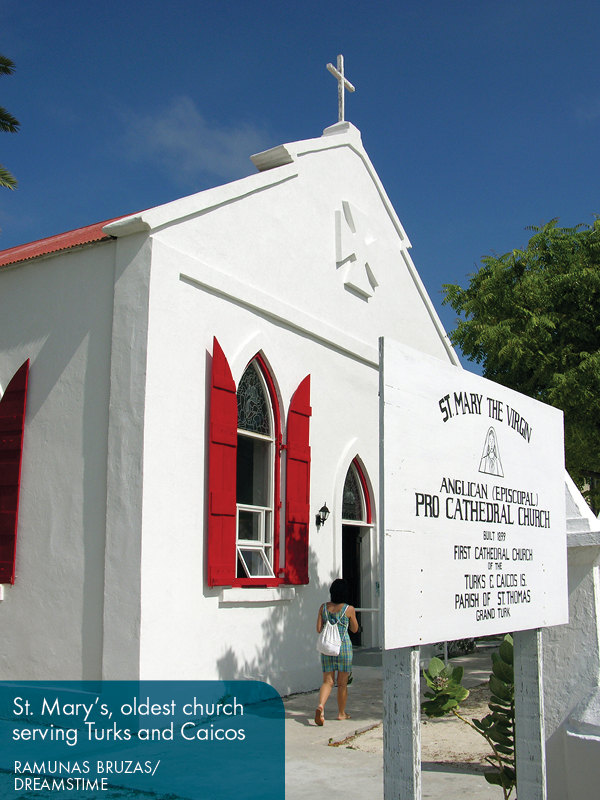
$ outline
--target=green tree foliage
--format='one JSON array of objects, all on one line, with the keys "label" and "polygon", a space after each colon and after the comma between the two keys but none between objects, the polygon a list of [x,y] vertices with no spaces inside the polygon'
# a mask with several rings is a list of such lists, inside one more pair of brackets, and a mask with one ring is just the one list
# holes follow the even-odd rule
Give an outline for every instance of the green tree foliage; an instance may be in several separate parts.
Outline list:
[{"label": "green tree foliage", "polygon": [[[484,257],[479,272],[471,274],[468,288],[450,284],[443,286],[446,296],[444,301],[460,314],[456,329],[449,334],[452,342],[460,347],[467,358],[483,365],[483,376],[561,409],[565,418],[565,452],[567,469],[580,488],[600,472],[600,218],[592,225],[561,229],[554,220],[543,226],[529,228],[534,232],[525,250],[515,250],[504,255]],[[591,496],[592,506],[598,508],[598,489]]]},{"label": "green tree foliage", "polygon": [[[20,124],[17,119],[8,112],[4,107],[0,107],[0,131],[9,132],[18,132]],[[17,181],[10,171],[0,164],[0,186],[15,189],[17,185]],[[0,75],[9,75],[13,74],[15,67],[14,63],[5,56],[0,55]]]}]

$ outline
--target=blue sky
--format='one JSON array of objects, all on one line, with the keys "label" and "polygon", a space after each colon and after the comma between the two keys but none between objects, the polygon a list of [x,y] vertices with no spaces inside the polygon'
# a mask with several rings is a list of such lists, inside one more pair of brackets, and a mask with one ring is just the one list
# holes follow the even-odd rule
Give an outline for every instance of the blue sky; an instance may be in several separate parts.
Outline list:
[{"label": "blue sky", "polygon": [[103,4],[32,0],[0,0],[3,37],[0,50],[17,64],[17,73],[0,79],[0,103],[21,121],[21,132],[0,137],[0,160],[19,180],[18,191],[0,190],[0,249],[159,204],[254,172],[249,155],[280,143],[318,136],[337,119],[337,84],[325,66],[343,52],[347,77],[357,88],[346,100],[346,118],[355,124],[412,243],[412,257],[447,328],[453,325],[454,311],[441,306],[443,283],[464,283],[484,255],[524,246],[530,234],[524,228],[558,217],[564,226],[591,222],[600,209],[600,47],[600,3],[583,0],[514,0],[447,2],[441,0],[352,2],[188,0],[103,0]]}]

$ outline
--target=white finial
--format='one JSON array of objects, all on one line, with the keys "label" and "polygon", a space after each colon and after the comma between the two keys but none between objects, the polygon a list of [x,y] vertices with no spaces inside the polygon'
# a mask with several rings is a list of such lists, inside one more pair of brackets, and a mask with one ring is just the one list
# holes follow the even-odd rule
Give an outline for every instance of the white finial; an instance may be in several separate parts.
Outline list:
[{"label": "white finial", "polygon": [[338,121],[343,123],[344,119],[345,97],[344,90],[346,89],[351,92],[355,92],[355,87],[344,77],[344,60],[343,55],[338,55],[337,60],[337,69],[330,63],[327,64],[327,68],[334,76],[338,81]]}]

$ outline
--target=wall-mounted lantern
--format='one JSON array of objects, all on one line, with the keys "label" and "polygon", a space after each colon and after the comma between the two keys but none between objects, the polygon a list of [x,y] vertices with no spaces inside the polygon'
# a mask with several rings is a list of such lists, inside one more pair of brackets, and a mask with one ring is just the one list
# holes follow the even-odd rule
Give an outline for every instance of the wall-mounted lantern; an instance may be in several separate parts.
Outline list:
[{"label": "wall-mounted lantern", "polygon": [[316,515],[316,524],[318,530],[325,522],[328,519],[330,512],[325,503]]}]

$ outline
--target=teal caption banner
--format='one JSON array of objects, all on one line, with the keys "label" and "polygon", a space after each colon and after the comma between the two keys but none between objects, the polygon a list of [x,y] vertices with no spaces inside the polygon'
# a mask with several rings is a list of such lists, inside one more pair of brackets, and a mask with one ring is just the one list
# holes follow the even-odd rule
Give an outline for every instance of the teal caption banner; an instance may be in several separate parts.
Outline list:
[{"label": "teal caption banner", "polygon": [[0,800],[16,800],[26,797],[121,800],[178,800],[284,800],[284,710],[280,696],[268,684],[252,681],[115,681],[107,682],[13,682],[0,684]]}]

